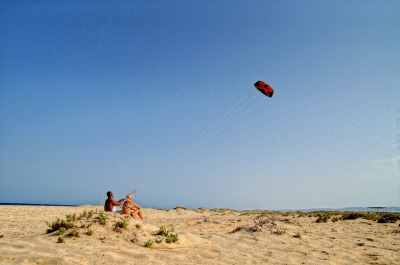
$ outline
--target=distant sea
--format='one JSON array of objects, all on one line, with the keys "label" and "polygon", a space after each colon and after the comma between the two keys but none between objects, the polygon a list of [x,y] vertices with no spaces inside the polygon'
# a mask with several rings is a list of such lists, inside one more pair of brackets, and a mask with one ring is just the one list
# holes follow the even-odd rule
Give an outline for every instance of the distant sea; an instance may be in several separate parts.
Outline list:
[{"label": "distant sea", "polygon": [[[395,206],[392,206],[388,207],[382,207],[385,209],[375,209],[375,207],[356,207],[334,208],[321,208],[299,209],[263,209],[266,210],[274,211],[287,212],[297,212],[295,211],[303,212],[324,211],[333,211],[354,212],[400,212],[400,207]],[[80,205],[57,204],[42,204],[20,203],[1,203],[0,201],[0,205],[33,206],[61,206],[76,207]]]},{"label": "distant sea", "polygon": [[400,212],[400,207],[395,206],[392,206],[388,207],[355,207],[335,208],[322,208],[302,209],[282,209],[277,211],[288,212],[297,212],[295,211],[303,212],[324,211],[329,211],[350,212]]},{"label": "distant sea", "polygon": [[28,206],[64,206],[75,207],[79,205],[71,205],[55,204],[38,204],[22,203],[1,203],[0,201],[0,205],[11,205]]}]

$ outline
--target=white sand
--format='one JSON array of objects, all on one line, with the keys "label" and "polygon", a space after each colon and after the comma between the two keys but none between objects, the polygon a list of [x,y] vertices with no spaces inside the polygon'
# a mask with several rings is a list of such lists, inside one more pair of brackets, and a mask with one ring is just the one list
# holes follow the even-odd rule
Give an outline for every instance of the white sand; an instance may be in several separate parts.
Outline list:
[{"label": "white sand", "polygon": [[[105,226],[98,224],[95,218],[75,222],[79,227],[86,224],[92,224],[90,228],[95,232],[91,237],[86,234],[87,228],[80,228],[80,237],[72,237],[65,234],[60,236],[55,232],[46,235],[47,222],[55,221],[57,217],[64,219],[66,214],[81,213],[85,210],[101,210],[102,206],[59,207],[38,206],[0,206],[0,264],[281,264],[400,264],[400,234],[395,232],[400,228],[398,223],[382,224],[362,219],[322,223],[315,223],[316,217],[304,217],[284,216],[271,214],[261,217],[265,222],[260,232],[250,232],[243,229],[234,233],[229,233],[239,226],[254,226],[254,221],[257,215],[243,215],[239,212],[231,211],[223,212],[183,210],[184,209],[170,210],[143,209],[144,214],[149,218],[145,221],[128,219],[129,225],[119,233],[113,230],[115,222],[126,217],[121,215],[114,215],[108,218]],[[160,244],[155,243],[150,247],[143,247],[149,239],[154,241],[156,237],[153,233],[157,232],[162,224],[179,232],[179,242],[169,244],[164,241]],[[281,235],[275,234],[276,230],[287,232]],[[64,239],[66,243],[57,243],[59,237]],[[301,238],[292,237],[300,232]]]}]

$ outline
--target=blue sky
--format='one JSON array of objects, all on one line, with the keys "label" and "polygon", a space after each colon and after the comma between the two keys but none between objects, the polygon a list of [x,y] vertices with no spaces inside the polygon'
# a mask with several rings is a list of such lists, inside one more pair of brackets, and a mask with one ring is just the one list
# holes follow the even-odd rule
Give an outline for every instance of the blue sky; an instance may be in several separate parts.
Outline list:
[{"label": "blue sky", "polygon": [[[400,132],[400,2],[396,1],[72,1],[57,5],[51,1],[0,1],[0,202],[80,204],[102,204],[109,189],[120,199],[145,182],[134,198],[141,206],[162,208],[174,206],[246,209],[272,209],[361,206],[387,206],[400,205],[400,172],[397,165],[400,158],[397,136]],[[274,96],[268,99],[252,86],[257,80],[264,80],[276,90]]]}]

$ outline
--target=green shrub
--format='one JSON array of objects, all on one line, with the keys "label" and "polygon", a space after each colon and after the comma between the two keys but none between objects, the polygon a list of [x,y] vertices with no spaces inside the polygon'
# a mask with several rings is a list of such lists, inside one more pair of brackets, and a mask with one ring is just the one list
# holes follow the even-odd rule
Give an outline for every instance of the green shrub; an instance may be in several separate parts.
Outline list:
[{"label": "green shrub", "polygon": [[60,227],[58,231],[59,235],[61,235],[65,233],[66,229],[67,228],[61,227]]},{"label": "green shrub", "polygon": [[363,212],[344,212],[346,213],[342,213],[342,216],[343,220],[354,220],[360,218],[368,220],[376,221],[379,219],[377,215],[375,213]]},{"label": "green shrub", "polygon": [[280,230],[281,229],[277,229],[274,233],[278,235],[286,234],[286,229]]},{"label": "green shrub", "polygon": [[100,211],[98,215],[98,219],[101,220],[98,222],[102,225],[105,225],[106,221],[106,220],[108,217],[108,213],[104,211]]},{"label": "green shrub", "polygon": [[170,230],[167,230],[166,226],[161,226],[159,231],[158,231],[157,235],[166,236],[168,235],[169,231]]},{"label": "green shrub", "polygon": [[94,211],[92,210],[90,211],[89,211],[87,215],[87,219],[89,219],[93,217],[94,213]]},{"label": "green shrub", "polygon": [[383,214],[378,220],[377,222],[380,223],[396,223],[397,220],[400,220],[400,215],[390,214]]},{"label": "green shrub", "polygon": [[76,221],[76,213],[72,214],[68,214],[67,213],[66,218],[68,222]]},{"label": "green shrub", "polygon": [[93,230],[92,231],[89,227],[86,233],[86,234],[90,236],[94,233]]},{"label": "green shrub", "polygon": [[56,231],[57,231],[62,227],[66,229],[72,228],[74,226],[72,222],[67,221],[57,218],[57,220],[52,222],[52,224],[49,224],[50,229],[47,230],[48,234],[49,233]]},{"label": "green shrub", "polygon": [[151,247],[152,246],[154,242],[149,239],[145,244],[145,247]]},{"label": "green shrub", "polygon": [[296,233],[298,234],[293,236],[293,237],[300,238],[302,237],[300,233]]},{"label": "green shrub", "polygon": [[79,235],[79,231],[77,229],[73,229],[69,234],[70,236],[74,236],[77,237]]},{"label": "green shrub", "polygon": [[115,227],[118,228],[124,228],[128,226],[129,222],[128,223],[126,219],[122,220],[124,221],[119,221],[115,223]]},{"label": "green shrub", "polygon": [[171,243],[174,242],[174,243],[178,241],[179,239],[178,233],[174,234],[176,235],[170,234],[171,235],[167,236],[166,241],[167,243]]}]

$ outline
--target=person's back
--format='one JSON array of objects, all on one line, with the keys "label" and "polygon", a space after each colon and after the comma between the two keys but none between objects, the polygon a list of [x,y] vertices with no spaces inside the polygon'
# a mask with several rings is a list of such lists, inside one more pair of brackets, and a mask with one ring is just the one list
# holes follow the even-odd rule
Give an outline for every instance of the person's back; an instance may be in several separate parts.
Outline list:
[{"label": "person's back", "polygon": [[113,206],[118,205],[122,204],[120,203],[125,199],[122,199],[118,201],[113,200],[113,194],[110,190],[108,193],[107,191],[107,195],[108,199],[105,202],[104,206],[104,210],[107,211],[111,212],[113,208]]},{"label": "person's back", "polygon": [[146,219],[143,215],[142,210],[141,212],[141,207],[134,202],[132,200],[133,197],[132,194],[128,194],[122,208],[122,214],[128,214],[135,218],[138,216],[142,219]]},{"label": "person's back", "polygon": [[131,201],[124,200],[126,201],[123,203],[122,210],[121,214],[130,214],[131,212],[131,207],[133,206]]}]

